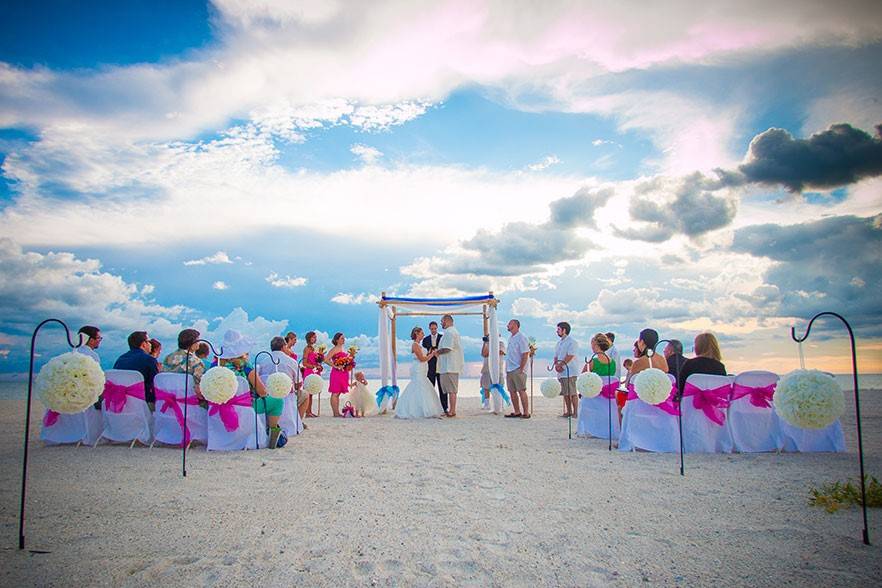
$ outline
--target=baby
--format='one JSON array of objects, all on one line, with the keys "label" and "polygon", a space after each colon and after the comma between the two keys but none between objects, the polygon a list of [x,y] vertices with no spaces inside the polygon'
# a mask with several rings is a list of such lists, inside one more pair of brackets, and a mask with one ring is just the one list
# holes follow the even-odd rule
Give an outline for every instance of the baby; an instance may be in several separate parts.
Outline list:
[{"label": "baby", "polygon": [[376,406],[376,401],[374,396],[368,389],[368,382],[365,377],[363,372],[359,371],[354,374],[355,379],[350,385],[350,401],[355,410],[356,417],[363,417],[370,413],[372,408]]}]

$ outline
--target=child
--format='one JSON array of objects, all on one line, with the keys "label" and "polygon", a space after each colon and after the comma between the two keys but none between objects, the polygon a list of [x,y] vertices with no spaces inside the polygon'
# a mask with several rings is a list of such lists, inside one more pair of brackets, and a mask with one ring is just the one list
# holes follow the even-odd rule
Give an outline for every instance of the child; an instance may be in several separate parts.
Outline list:
[{"label": "child", "polygon": [[374,396],[368,389],[368,382],[365,377],[363,372],[360,371],[355,373],[355,379],[350,385],[350,401],[355,410],[356,417],[362,417],[371,413],[372,409],[376,407],[376,401]]}]

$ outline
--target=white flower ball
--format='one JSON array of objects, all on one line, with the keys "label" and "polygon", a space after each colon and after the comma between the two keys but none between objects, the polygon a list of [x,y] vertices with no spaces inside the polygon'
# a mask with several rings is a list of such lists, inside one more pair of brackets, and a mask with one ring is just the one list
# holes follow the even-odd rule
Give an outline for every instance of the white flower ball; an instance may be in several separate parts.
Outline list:
[{"label": "white flower ball", "polygon": [[235,373],[227,367],[217,366],[211,368],[204,373],[200,382],[200,389],[203,396],[207,401],[217,404],[224,404],[236,395],[238,388],[238,381]]},{"label": "white flower ball", "polygon": [[817,370],[796,370],[780,378],[773,397],[773,401],[776,412],[783,420],[795,427],[806,429],[823,429],[834,423],[842,414],[845,407],[843,391],[836,380],[828,374]]},{"label": "white flower ball", "polygon": [[293,381],[291,377],[284,373],[280,372],[276,372],[269,375],[266,382],[266,389],[268,394],[275,398],[284,398],[291,392],[293,385]]},{"label": "white flower ball", "polygon": [[303,390],[310,395],[315,395],[321,393],[324,389],[324,380],[317,374],[311,374],[305,378],[303,384]]},{"label": "white flower ball", "polygon": [[635,376],[634,381],[635,390],[637,395],[640,399],[648,404],[657,405],[668,399],[672,390],[672,382],[666,373],[657,368],[650,368],[640,372]]},{"label": "white flower ball", "polygon": [[562,388],[558,378],[547,378],[541,383],[540,388],[541,393],[547,398],[554,398],[559,396]]},{"label": "white flower ball", "polygon": [[584,372],[579,375],[576,381],[576,386],[577,392],[585,398],[593,398],[599,395],[603,386],[603,382],[601,378],[598,374],[591,372]]},{"label": "white flower ball", "polygon": [[62,354],[51,359],[43,366],[36,378],[36,390],[44,405],[49,409],[59,413],[72,414],[81,412],[97,401],[103,391],[105,383],[105,376],[98,363],[86,355],[73,351]]}]

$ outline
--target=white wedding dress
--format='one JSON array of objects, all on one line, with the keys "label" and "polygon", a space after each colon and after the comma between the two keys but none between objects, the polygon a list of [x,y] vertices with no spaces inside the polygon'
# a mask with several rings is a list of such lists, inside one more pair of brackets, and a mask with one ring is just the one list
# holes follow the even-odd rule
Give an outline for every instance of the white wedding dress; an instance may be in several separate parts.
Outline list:
[{"label": "white wedding dress", "polygon": [[409,419],[426,418],[438,418],[444,413],[439,397],[427,376],[427,362],[421,362],[414,356],[411,372],[411,380],[399,396],[395,409],[395,418]]}]

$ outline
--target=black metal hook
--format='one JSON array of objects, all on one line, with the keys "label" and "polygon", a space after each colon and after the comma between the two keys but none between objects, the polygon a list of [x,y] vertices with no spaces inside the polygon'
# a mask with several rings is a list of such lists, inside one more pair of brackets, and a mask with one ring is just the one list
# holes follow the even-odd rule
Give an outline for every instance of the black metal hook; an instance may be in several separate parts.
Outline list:
[{"label": "black metal hook", "polygon": [[[184,402],[184,425],[186,431],[187,423],[188,394],[189,374],[189,366],[192,346],[198,343],[203,343],[207,344],[211,352],[219,362],[220,355],[224,354],[222,345],[219,352],[214,348],[212,343],[205,339],[199,338],[192,343],[187,349],[187,354],[185,364],[185,379]],[[187,444],[182,433],[182,473],[183,477],[187,476],[186,462]]]},{"label": "black metal hook", "polygon": [[[685,477],[685,468],[684,457],[685,451],[682,424],[682,392],[679,386],[679,375],[682,367],[679,356],[677,359],[677,382],[675,383],[676,389],[675,399],[677,403],[678,415],[679,444],[680,446],[680,475]],[[673,341],[669,339],[660,339],[651,349],[652,353],[649,357],[653,354],[657,353],[656,349],[662,342],[673,344]],[[678,355],[682,356],[682,352]],[[651,358],[650,361],[650,368],[651,366]]]},{"label": "black metal hook", "polygon": [[[263,355],[267,355],[270,359],[273,365],[277,366],[280,364],[280,360],[273,356],[271,352],[264,350],[262,350],[255,355],[254,360],[255,383],[259,377],[258,364],[259,358]],[[265,418],[265,424],[266,434],[270,435],[269,416],[267,412],[266,396],[262,396]],[[258,427],[258,421],[257,412],[255,409],[255,449],[259,449],[259,443],[257,431]],[[251,391],[253,396],[258,396],[255,384]],[[251,386],[250,381],[248,386]]]}]

